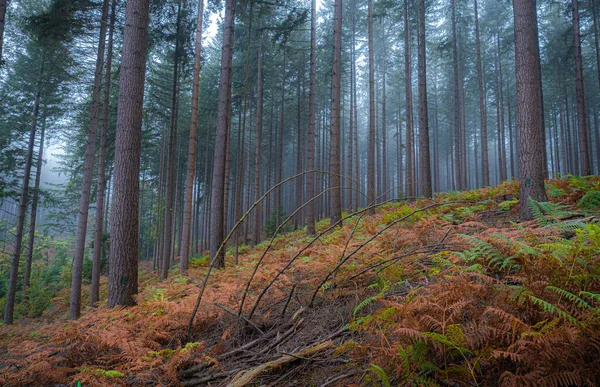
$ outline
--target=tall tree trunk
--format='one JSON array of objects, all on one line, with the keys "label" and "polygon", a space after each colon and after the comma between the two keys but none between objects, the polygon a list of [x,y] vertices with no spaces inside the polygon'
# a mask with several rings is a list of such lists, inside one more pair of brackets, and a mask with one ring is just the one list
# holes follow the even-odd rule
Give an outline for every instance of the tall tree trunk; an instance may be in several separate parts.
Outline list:
[{"label": "tall tree trunk", "polygon": [[425,0],[419,0],[419,25],[418,48],[418,73],[419,95],[419,146],[420,192],[423,197],[432,197],[432,185],[431,176],[430,153],[428,115],[427,88],[426,57],[425,12]]},{"label": "tall tree trunk", "polygon": [[[296,172],[297,174],[301,173],[303,169],[302,156],[302,108],[303,104],[301,92],[302,87],[303,75],[305,70],[303,66],[298,68],[297,83],[296,87],[297,97],[297,123],[296,162]],[[298,208],[302,205],[303,199],[304,180],[303,175],[295,179],[295,204],[294,208]],[[300,227],[302,218],[303,211],[301,210],[294,216],[294,231]],[[304,65],[304,59],[300,64]]]},{"label": "tall tree trunk", "polygon": [[178,5],[175,40],[175,45],[173,69],[170,123],[168,148],[167,151],[168,155],[166,169],[166,187],[164,217],[164,246],[161,263],[160,280],[162,281],[166,279],[173,259],[173,249],[172,244],[174,240],[174,213],[175,209],[176,177],[177,129],[177,113],[179,80],[180,54],[181,49],[180,45],[181,37],[180,37],[182,13],[181,0],[179,0]]},{"label": "tall tree trunk", "polygon": [[[19,205],[19,211],[17,217],[17,223],[15,233],[15,239],[14,252],[11,261],[10,274],[4,316],[4,324],[9,325],[13,323],[14,306],[15,302],[18,272],[22,246],[22,241],[29,196],[29,184],[35,139],[41,94],[41,80],[38,82],[34,105],[28,145],[28,151],[24,168],[23,183]],[[44,67],[42,63],[40,74],[40,80],[44,71]]]},{"label": "tall tree trunk", "polygon": [[[282,182],[283,170],[283,136],[285,120],[285,95],[286,73],[287,58],[285,44],[282,47],[282,70],[281,79],[280,100],[279,123],[276,148],[277,154],[275,165],[275,184]],[[283,195],[284,187],[280,187],[276,190],[275,197],[275,206],[276,227],[280,225],[282,219],[281,218],[283,210]]]},{"label": "tall tree trunk", "polygon": [[104,223],[104,211],[106,184],[105,167],[106,162],[107,140],[107,135],[109,115],[109,107],[112,65],[112,60],[113,42],[116,7],[117,0],[113,0],[111,6],[111,13],[110,20],[104,84],[103,117],[100,138],[100,150],[98,162],[98,173],[96,195],[96,213],[94,237],[94,245],[92,255],[92,277],[90,289],[90,304],[93,308],[99,300],[101,261],[103,247]]},{"label": "tall tree trunk", "polygon": [[591,166],[589,152],[589,140],[585,95],[584,87],[582,58],[580,38],[579,16],[578,5],[578,0],[572,0],[573,27],[575,66],[576,96],[577,94],[577,106],[578,126],[580,171],[582,175],[586,176],[591,174]]},{"label": "tall tree trunk", "polygon": [[408,8],[409,0],[405,0],[404,9],[404,34],[405,42],[404,46],[405,54],[405,87],[406,121],[406,190],[408,198],[416,196],[415,181],[414,131],[412,92],[412,70],[411,47],[411,39],[410,22]]},{"label": "tall tree trunk", "polygon": [[38,155],[36,163],[36,174],[34,186],[30,218],[27,255],[25,263],[23,281],[23,299],[26,299],[26,293],[29,287],[32,263],[33,259],[33,251],[34,247],[37,212],[41,175],[44,144],[46,124],[46,118],[43,114],[42,118],[42,122]]},{"label": "tall tree trunk", "polygon": [[459,190],[463,190],[466,188],[463,183],[463,177],[464,173],[463,169],[462,138],[462,134],[460,110],[460,95],[459,82],[463,82],[459,79],[458,56],[458,47],[456,25],[456,7],[455,0],[451,0],[452,28],[452,41],[453,63],[453,79],[454,101],[454,129],[455,167],[455,174],[456,188]]},{"label": "tall tree trunk", "polygon": [[[248,98],[249,72],[251,48],[251,38],[253,9],[254,3],[250,3],[249,15],[247,47],[247,51],[245,69],[245,79],[243,101],[242,123],[240,136],[241,138],[240,146],[238,148],[236,175],[235,209],[234,218],[234,224],[242,217],[242,200],[243,186],[244,164],[245,143],[246,131],[247,103]],[[235,252],[234,263],[238,265],[239,245],[239,238],[242,234],[243,228],[239,226],[235,233]]]},{"label": "tall tree trunk", "polygon": [[536,0],[522,0],[513,3],[514,21],[517,110],[517,119],[519,135],[520,206],[520,216],[522,220],[531,220],[533,216],[528,202],[530,198],[537,201],[547,201],[544,183],[544,162],[543,151],[544,145],[543,138],[543,125],[539,118],[542,110],[540,93],[541,87],[541,78],[536,34],[537,28]]},{"label": "tall tree trunk", "polygon": [[2,56],[3,50],[4,33],[6,21],[6,12],[8,5],[8,0],[0,0],[0,67],[2,66],[3,62]]},{"label": "tall tree trunk", "polygon": [[211,229],[210,240],[211,260],[216,260],[215,267],[224,267],[224,248],[218,256],[215,256],[224,238],[225,218],[224,214],[226,203],[224,195],[224,189],[226,173],[226,161],[228,129],[228,116],[232,79],[232,62],[235,14],[236,0],[226,0],[223,41],[221,53],[221,62],[217,119],[217,126],[215,144],[213,168],[213,178],[211,194]]},{"label": "tall tree trunk", "polygon": [[[262,162],[262,142],[264,93],[262,61],[262,21],[259,24],[259,37],[257,57],[257,99],[256,122],[256,141],[255,182],[255,199],[258,200],[262,194],[261,186]],[[261,233],[262,205],[258,204],[254,210],[253,221],[253,227],[252,240],[254,245],[260,243],[261,239]]]},{"label": "tall tree trunk", "polygon": [[340,176],[341,172],[340,163],[340,143],[341,121],[341,73],[342,29],[342,0],[335,0],[334,7],[334,47],[332,71],[331,114],[330,153],[330,188],[334,188],[331,192],[331,216],[330,220],[331,226],[341,220],[341,190],[340,186],[341,182]]},{"label": "tall tree trunk", "polygon": [[[504,102],[503,77],[501,58],[500,51],[499,53],[498,61],[499,77],[499,83],[500,121],[500,140],[501,146],[500,150],[501,172],[501,180],[504,181],[507,179],[507,165],[506,142],[506,130],[505,125]],[[500,44],[498,36],[498,45]]]},{"label": "tall tree trunk", "polygon": [[203,27],[203,22],[204,0],[198,0],[197,23],[195,41],[195,55],[192,86],[192,100],[191,119],[188,149],[188,156],[186,176],[186,187],[184,201],[184,206],[180,263],[180,274],[184,275],[187,273],[190,250],[191,227],[192,217],[193,195],[196,160],[197,136],[199,100],[200,70],[201,72],[201,55]]},{"label": "tall tree trunk", "polygon": [[[368,52],[369,74],[369,126],[368,143],[367,178],[367,199],[368,205],[373,205],[376,197],[375,184],[375,122],[375,96],[374,73],[374,58],[373,35],[373,29],[372,0],[368,0]],[[368,211],[371,215],[375,213],[373,208]]]},{"label": "tall tree trunk", "polygon": [[[353,170],[354,186],[357,190],[361,190],[359,171],[359,159],[358,136],[358,111],[357,94],[356,48],[356,11],[354,8],[352,15],[352,64],[351,62],[352,70],[352,75],[353,79],[352,82],[354,86],[351,98],[353,99],[354,123],[352,130],[353,132],[353,141],[354,147],[353,162],[352,166]],[[354,193],[354,200],[352,208],[354,210],[358,210],[359,200],[359,195],[358,191]],[[357,0],[353,0],[353,4],[354,6]]]},{"label": "tall tree trunk", "polygon": [[90,111],[90,115],[84,164],[84,170],[81,194],[80,198],[75,249],[73,261],[70,302],[69,319],[76,319],[80,316],[81,306],[81,288],[84,254],[86,239],[89,207],[91,188],[95,158],[97,131],[100,113],[102,81],[102,72],[104,61],[104,56],[108,14],[109,0],[103,0],[98,48],[96,60],[93,90]]},{"label": "tall tree trunk", "polygon": [[387,194],[388,186],[387,150],[387,117],[386,106],[387,102],[386,89],[387,56],[386,37],[385,26],[382,25],[382,49],[383,53],[382,58],[382,120],[381,132],[382,144],[382,161],[381,190],[384,195],[382,200],[386,200],[388,196]]},{"label": "tall tree trunk", "polygon": [[[309,122],[307,144],[307,170],[311,171],[315,169],[315,132],[316,118],[315,114],[316,80],[316,22],[317,18],[316,11],[316,0],[311,0],[311,38],[310,58],[309,81]],[[313,202],[307,206],[306,215],[307,234],[311,235],[315,235],[315,209],[316,203]],[[307,176],[306,185],[307,200],[312,200],[315,195],[315,183],[316,175],[312,173]]]},{"label": "tall tree trunk", "polygon": [[135,304],[134,295],[138,293],[137,275],[139,251],[138,238],[139,184],[141,145],[141,136],[148,28],[149,14],[149,0],[128,0],[126,9],[119,91],[115,149],[113,197],[110,214],[111,228],[111,239],[109,259],[109,273],[108,304],[110,308],[120,305],[127,306]]},{"label": "tall tree trunk", "polygon": [[484,89],[483,80],[483,74],[481,56],[481,48],[479,27],[478,14],[478,9],[477,0],[474,0],[475,23],[477,68],[478,79],[479,99],[480,120],[481,126],[481,155],[482,177],[483,186],[485,187],[489,186],[489,160],[488,149],[487,126],[487,120]]}]

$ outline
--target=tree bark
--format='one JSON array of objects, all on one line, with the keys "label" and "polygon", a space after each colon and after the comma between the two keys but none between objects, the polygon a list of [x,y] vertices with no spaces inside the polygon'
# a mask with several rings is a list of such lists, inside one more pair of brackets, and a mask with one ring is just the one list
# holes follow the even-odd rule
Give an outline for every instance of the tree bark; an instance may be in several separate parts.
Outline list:
[{"label": "tree bark", "polygon": [[[41,81],[38,81],[37,89],[35,98],[30,132],[28,146],[28,151],[24,168],[23,183],[19,205],[19,209],[15,234],[15,240],[14,251],[11,262],[9,281],[6,299],[6,303],[4,315],[4,324],[9,325],[13,323],[14,306],[15,302],[17,282],[22,245],[22,241],[29,196],[29,184],[37,124],[41,94]],[[40,72],[40,79],[42,78],[44,71],[43,61]]]},{"label": "tree bark", "polygon": [[578,4],[578,0],[572,0],[573,27],[575,66],[575,78],[576,84],[577,106],[578,127],[580,171],[583,176],[591,175],[591,167],[589,151],[589,137],[587,121],[587,117],[585,96],[583,74],[583,69],[581,48]]},{"label": "tree bark", "polygon": [[23,284],[23,299],[26,299],[26,294],[29,286],[33,256],[34,243],[35,239],[35,234],[40,185],[43,155],[44,143],[45,138],[46,120],[44,114],[42,117],[42,122],[38,155],[36,165],[36,174],[34,186],[30,218],[28,241],[27,255],[24,269]]},{"label": "tree bark", "polygon": [[176,175],[176,169],[177,137],[178,96],[179,82],[180,53],[182,9],[181,0],[178,0],[178,6],[175,39],[175,45],[173,70],[170,123],[168,148],[166,187],[164,217],[164,245],[161,264],[160,279],[162,281],[166,279],[173,259],[174,225],[176,183],[175,179]]},{"label": "tree bark", "polygon": [[69,319],[76,319],[80,316],[81,306],[81,294],[82,272],[86,239],[89,207],[91,188],[95,158],[97,131],[100,113],[102,81],[102,72],[104,61],[104,56],[108,14],[109,0],[104,0],[103,3],[98,48],[95,70],[94,81],[90,111],[90,123],[89,123],[84,166],[84,171],[79,208],[76,239],[72,273]]},{"label": "tree bark", "polygon": [[[259,38],[257,56],[257,99],[256,122],[256,141],[255,182],[255,199],[258,200],[262,194],[261,186],[262,150],[263,111],[264,95],[262,60],[262,33],[261,24],[259,21]],[[261,232],[262,206],[260,203],[254,210],[252,240],[254,245],[260,243],[261,239]]]},{"label": "tree bark", "polygon": [[386,35],[385,26],[382,25],[382,49],[383,53],[382,58],[382,122],[381,130],[382,146],[382,162],[381,189],[383,196],[382,200],[386,200],[388,196],[387,193],[388,188],[387,147],[387,105],[386,84],[387,62],[387,58]]},{"label": "tree bark", "polygon": [[3,64],[3,55],[2,57],[3,51],[3,47],[4,33],[6,21],[6,12],[8,5],[8,0],[0,0],[0,68]]},{"label": "tree bark", "polygon": [[115,148],[113,195],[110,215],[111,231],[108,298],[108,306],[112,308],[118,305],[127,306],[134,305],[138,288],[137,277],[139,250],[138,235],[139,178],[140,170],[141,136],[146,59],[149,12],[149,0],[128,0],[126,10],[120,78]]},{"label": "tree bark", "polygon": [[541,79],[538,50],[537,29],[536,0],[522,0],[513,3],[514,21],[517,110],[517,120],[519,136],[518,150],[519,154],[520,188],[520,214],[521,220],[530,220],[533,216],[528,202],[530,198],[537,201],[547,201],[544,185],[544,159],[543,124],[539,119],[542,110],[540,93],[541,87]]},{"label": "tree bark", "polygon": [[464,173],[463,168],[462,139],[462,132],[460,110],[460,102],[459,83],[463,80],[459,80],[458,57],[456,22],[456,7],[455,0],[451,0],[452,30],[453,72],[454,108],[454,129],[455,167],[455,176],[456,188],[459,190],[463,190],[466,188],[463,183],[464,181],[463,177]]},{"label": "tree bark", "polygon": [[96,213],[94,237],[94,245],[92,255],[92,277],[90,289],[90,304],[93,308],[99,300],[101,261],[103,247],[104,223],[104,211],[106,184],[105,167],[106,162],[107,140],[107,135],[109,115],[109,107],[112,65],[113,42],[116,7],[117,0],[112,0],[110,20],[104,84],[103,117],[102,126],[100,136],[100,152],[98,162],[98,173],[96,195]]},{"label": "tree bark", "polygon": [[411,39],[410,22],[408,8],[408,0],[405,0],[404,11],[404,34],[405,42],[404,46],[405,54],[405,87],[406,121],[406,177],[406,192],[408,197],[412,197],[416,196],[415,181],[414,130],[412,91],[412,70],[411,47]]},{"label": "tree bark", "polygon": [[[372,9],[373,7],[372,0],[368,0],[368,52],[369,74],[369,126],[368,143],[367,178],[367,199],[368,205],[373,205],[376,197],[375,178],[375,107],[374,63],[373,30],[373,20]],[[370,208],[369,214],[374,215],[374,208]]]},{"label": "tree bark", "polygon": [[425,197],[432,197],[432,185],[431,176],[430,153],[428,115],[427,88],[426,55],[425,14],[425,0],[419,0],[419,26],[418,49],[418,68],[419,100],[419,153],[420,183],[420,194]]},{"label": "tree bark", "polygon": [[192,86],[192,100],[191,119],[188,149],[188,156],[186,176],[186,187],[184,201],[184,206],[181,249],[180,260],[180,274],[184,275],[187,273],[190,249],[193,197],[194,181],[195,176],[197,139],[199,92],[201,64],[201,51],[202,45],[203,23],[204,0],[198,0],[197,23],[195,41],[195,55]]},{"label": "tree bark", "polygon": [[210,239],[211,261],[216,260],[215,267],[219,268],[224,266],[224,248],[217,257],[217,252],[224,239],[225,218],[224,213],[226,202],[224,195],[226,160],[228,129],[228,116],[232,79],[232,62],[235,14],[236,0],[226,0],[223,40],[221,54],[221,61],[218,110],[213,169],[213,178],[211,194],[211,230]]},{"label": "tree bark", "polygon": [[483,74],[481,56],[481,48],[479,27],[478,14],[478,9],[477,0],[474,0],[475,25],[476,41],[476,53],[478,81],[479,97],[480,121],[481,123],[481,152],[482,182],[484,187],[489,186],[489,160],[488,149],[487,126],[487,119],[484,90],[483,81]]},{"label": "tree bark", "polygon": [[[241,135],[241,141],[238,149],[236,173],[235,211],[234,222],[237,222],[242,216],[242,201],[243,185],[244,163],[246,128],[247,107],[249,78],[249,71],[251,48],[251,35],[252,27],[253,7],[254,3],[250,4],[248,29],[247,50],[245,69],[245,79],[243,101],[242,123],[240,137]],[[234,261],[236,265],[238,264],[239,246],[239,237],[242,235],[243,229],[239,226],[235,233],[235,254]]]},{"label": "tree bark", "polygon": [[[310,59],[309,82],[309,122],[307,144],[307,168],[310,172],[315,169],[315,131],[316,119],[315,112],[316,80],[316,22],[317,18],[316,11],[316,0],[311,0],[311,38]],[[316,203],[313,202],[307,206],[306,214],[307,235],[315,235],[315,207]],[[306,184],[307,200],[312,200],[315,195],[315,177],[314,173],[307,176]]]},{"label": "tree bark", "polygon": [[333,225],[337,223],[341,220],[341,190],[340,185],[341,181],[340,176],[341,172],[340,163],[340,143],[341,121],[341,73],[342,29],[342,0],[335,0],[334,7],[334,47],[332,71],[331,113],[330,150],[330,188],[334,188],[331,192],[331,211],[330,224]]}]

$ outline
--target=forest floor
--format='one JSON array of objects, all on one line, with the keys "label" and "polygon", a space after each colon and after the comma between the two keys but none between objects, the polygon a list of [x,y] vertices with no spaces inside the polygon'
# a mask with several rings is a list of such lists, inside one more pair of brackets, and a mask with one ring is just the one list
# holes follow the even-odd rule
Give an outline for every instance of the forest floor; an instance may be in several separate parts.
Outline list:
[{"label": "forest floor", "polygon": [[[438,194],[434,199],[382,204],[371,217],[362,213],[348,217],[342,226],[326,232],[328,219],[316,225],[320,236],[315,241],[302,230],[288,232],[274,239],[272,247],[261,260],[269,240],[253,248],[243,247],[236,266],[229,248],[226,268],[212,271],[189,337],[188,323],[207,269],[206,259],[193,259],[188,276],[179,276],[174,268],[167,281],[160,282],[147,266],[140,269],[138,306],[111,310],[103,303],[96,309],[87,308],[78,321],[68,321],[68,290],[59,295],[41,319],[20,320],[13,326],[0,326],[0,386],[64,386],[175,386],[179,385],[244,386],[440,385],[451,386],[539,385],[558,386],[600,385],[600,185],[600,177],[567,177],[546,182],[550,203],[518,203],[518,183],[509,181],[493,188]],[[533,222],[518,222],[519,205],[530,205],[535,215]],[[107,284],[103,277],[101,298],[106,300]],[[243,314],[237,316],[244,296]],[[256,267],[256,275],[245,289]]]}]

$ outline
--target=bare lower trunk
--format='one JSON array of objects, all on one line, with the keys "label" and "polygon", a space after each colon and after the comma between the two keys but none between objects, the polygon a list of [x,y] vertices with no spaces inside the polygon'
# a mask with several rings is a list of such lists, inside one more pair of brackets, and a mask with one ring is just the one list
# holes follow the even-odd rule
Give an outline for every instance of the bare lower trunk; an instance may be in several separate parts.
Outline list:
[{"label": "bare lower trunk", "polygon": [[109,260],[108,306],[112,308],[118,305],[127,306],[136,304],[134,296],[137,292],[138,262],[139,255],[138,232],[139,183],[140,167],[142,115],[145,75],[149,10],[149,0],[128,0],[126,9],[119,91],[115,149],[113,196],[111,205],[110,220],[111,226],[110,230],[111,238]]},{"label": "bare lower trunk", "polygon": [[[315,108],[316,80],[316,0],[311,0],[311,40],[310,59],[309,82],[309,122],[307,144],[307,170],[311,171],[315,169],[315,127],[316,123]],[[315,203],[313,202],[307,206],[306,217],[307,232],[310,236],[315,234]],[[315,195],[315,180],[316,176],[313,174],[308,174],[306,183],[307,200],[312,200]]]},{"label": "bare lower trunk", "polygon": [[196,160],[197,134],[198,120],[198,111],[199,91],[201,64],[201,48],[202,44],[204,0],[198,0],[197,20],[194,69],[192,87],[192,100],[191,119],[188,149],[188,156],[186,176],[186,186],[184,202],[181,251],[180,258],[180,272],[183,276],[187,273],[190,250],[191,227],[192,217],[193,195]]},{"label": "bare lower trunk", "polygon": [[580,171],[582,176],[586,176],[591,174],[591,167],[589,151],[589,137],[587,121],[587,117],[585,96],[583,74],[583,69],[580,36],[578,0],[572,0],[573,24],[574,47],[575,63],[575,78],[576,84],[577,106],[578,127]]},{"label": "bare lower trunk", "polygon": [[211,224],[210,243],[211,261],[215,259],[215,267],[224,267],[224,248],[217,257],[217,252],[224,239],[224,232],[226,221],[224,214],[227,203],[224,190],[226,174],[226,168],[228,129],[229,106],[232,80],[232,64],[234,25],[236,0],[226,0],[223,42],[221,53],[221,61],[218,108],[213,170],[213,177],[211,195]]},{"label": "bare lower trunk", "polygon": [[456,22],[456,9],[455,0],[451,0],[452,28],[452,41],[453,63],[453,76],[454,104],[454,141],[455,163],[454,161],[456,189],[463,190],[466,188],[463,184],[463,166],[462,143],[462,133],[460,111],[460,93],[459,84],[463,80],[459,80],[458,57]]},{"label": "bare lower trunk", "polygon": [[489,178],[489,161],[488,148],[487,125],[487,120],[484,89],[483,82],[483,74],[481,56],[481,51],[479,27],[478,14],[478,9],[477,0],[474,0],[475,23],[476,41],[477,72],[478,76],[479,101],[481,132],[481,156],[482,178],[483,187],[489,186],[490,183]]},{"label": "bare lower trunk", "polygon": [[406,192],[408,197],[414,197],[416,193],[415,184],[415,166],[414,143],[414,125],[413,114],[412,91],[412,70],[411,47],[411,39],[410,22],[408,8],[409,0],[405,0],[404,13],[405,63],[405,90],[406,112],[406,172],[405,176],[406,180]]},{"label": "bare lower trunk", "polygon": [[94,245],[92,255],[92,279],[90,289],[90,305],[93,307],[99,300],[101,261],[103,246],[104,224],[104,211],[106,184],[105,173],[109,111],[110,88],[111,82],[112,60],[113,41],[115,18],[116,6],[117,0],[112,0],[109,32],[108,46],[104,84],[103,118],[100,139],[100,152],[98,162],[98,174],[96,196],[96,215],[94,237]]},{"label": "bare lower trunk", "polygon": [[[259,27],[260,32],[257,57],[257,99],[256,122],[256,144],[255,179],[255,197],[257,201],[262,194],[261,188],[262,148],[263,110],[263,82],[262,59],[262,31]],[[258,244],[261,240],[261,229],[262,207],[260,204],[254,209],[253,224],[253,237],[252,235],[253,244]]]},{"label": "bare lower trunk", "polygon": [[342,0],[335,0],[334,10],[334,50],[332,72],[331,122],[330,143],[330,188],[334,188],[331,192],[331,215],[330,222],[332,225],[338,223],[341,219],[341,192],[340,185],[341,181],[340,176],[341,172],[340,163],[340,144],[341,122],[341,71],[342,17]]},{"label": "bare lower trunk", "polygon": [[[374,70],[374,58],[373,35],[373,20],[372,9],[373,7],[372,0],[368,0],[368,52],[369,74],[369,122],[367,158],[367,199],[368,205],[373,205],[376,197],[375,178],[375,149],[376,145],[375,140],[375,93]],[[373,207],[369,212],[371,215],[375,213]]]},{"label": "bare lower trunk", "polygon": [[95,158],[97,130],[100,112],[100,103],[102,83],[102,71],[104,60],[104,56],[109,0],[104,0],[103,5],[95,73],[90,112],[90,116],[84,164],[84,170],[81,194],[80,198],[75,249],[73,264],[71,287],[70,307],[70,311],[69,315],[70,319],[76,319],[80,316],[81,304],[81,289],[83,262],[87,231],[88,216],[91,188]]},{"label": "bare lower trunk", "polygon": [[419,89],[419,147],[420,187],[420,194],[425,197],[432,197],[432,186],[431,177],[430,154],[428,116],[427,87],[426,61],[425,16],[425,0],[419,1],[419,27],[418,50],[418,67]]},{"label": "bare lower trunk", "polygon": [[41,175],[44,144],[45,136],[46,122],[45,117],[43,117],[40,138],[40,143],[36,165],[36,176],[34,186],[30,218],[27,255],[25,263],[23,279],[23,299],[26,299],[26,294],[29,286],[33,257],[33,253],[35,238],[35,234],[37,214],[37,210],[39,198],[40,181]]},{"label": "bare lower trunk", "polygon": [[382,146],[382,164],[381,187],[381,191],[384,196],[383,196],[382,200],[386,200],[388,196],[387,192],[388,186],[387,139],[387,101],[386,88],[387,56],[386,37],[385,26],[383,26],[382,31],[383,58],[382,71],[382,122],[381,130]]},{"label": "bare lower trunk", "polygon": [[176,183],[175,179],[176,175],[176,158],[175,158],[177,147],[177,115],[179,74],[180,40],[180,30],[182,14],[181,0],[179,0],[175,37],[176,41],[174,54],[172,87],[168,154],[166,170],[167,172],[164,217],[164,240],[160,276],[161,281],[166,279],[173,260],[174,222]]},{"label": "bare lower trunk", "polygon": [[523,0],[514,3],[513,11],[514,15],[515,47],[517,106],[517,125],[519,133],[519,164],[520,180],[520,215],[522,220],[530,220],[533,216],[528,204],[529,198],[539,201],[547,201],[544,185],[544,159],[543,155],[544,141],[542,123],[539,119],[542,109],[540,102],[541,78],[537,42],[537,20],[535,0]]},{"label": "bare lower trunk", "polygon": [[[14,252],[11,261],[10,274],[4,316],[4,324],[9,325],[13,323],[14,306],[15,302],[17,282],[22,245],[23,234],[28,203],[29,193],[29,184],[37,124],[41,94],[40,89],[39,83],[35,98],[30,132],[28,146],[28,151],[24,170],[23,183],[19,205],[19,209],[15,234],[15,239]],[[43,74],[43,63],[40,73],[40,79]]]},{"label": "bare lower trunk", "polygon": [[[248,31],[247,52],[245,70],[245,80],[243,100],[242,125],[240,134],[241,138],[241,142],[238,148],[236,175],[235,208],[234,219],[234,223],[241,219],[242,215],[242,200],[243,186],[244,162],[246,127],[247,107],[249,80],[249,71],[251,48],[251,39],[252,25],[253,7],[254,3],[251,3],[249,12],[250,16],[248,27]],[[239,244],[239,239],[243,231],[242,227],[238,227],[235,233],[235,264],[238,264]]]},{"label": "bare lower trunk", "polygon": [[3,43],[4,33],[6,21],[6,12],[8,4],[8,0],[0,0],[0,67],[2,67],[3,61],[3,55],[2,57],[3,49]]}]

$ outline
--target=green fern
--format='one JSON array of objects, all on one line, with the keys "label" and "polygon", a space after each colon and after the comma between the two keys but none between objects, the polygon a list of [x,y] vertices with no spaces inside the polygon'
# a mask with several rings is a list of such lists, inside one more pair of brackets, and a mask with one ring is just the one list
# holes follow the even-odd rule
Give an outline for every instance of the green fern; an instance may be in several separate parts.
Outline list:
[{"label": "green fern", "polygon": [[380,366],[373,364],[371,364],[370,367],[371,371],[372,371],[381,379],[382,385],[384,387],[391,387],[391,382],[388,375],[387,374]]},{"label": "green fern", "polygon": [[590,305],[585,301],[576,295],[563,289],[553,286],[548,286],[547,289],[554,292],[558,294],[562,297],[564,297],[573,302],[581,309],[586,310],[591,309],[591,305]]},{"label": "green fern", "polygon": [[569,210],[567,206],[553,203],[549,202],[540,202],[536,201],[530,197],[528,197],[528,204],[533,216],[533,219],[537,221],[537,222],[540,227],[544,227],[555,224],[554,220],[560,218],[569,216],[575,214],[574,212]]}]

